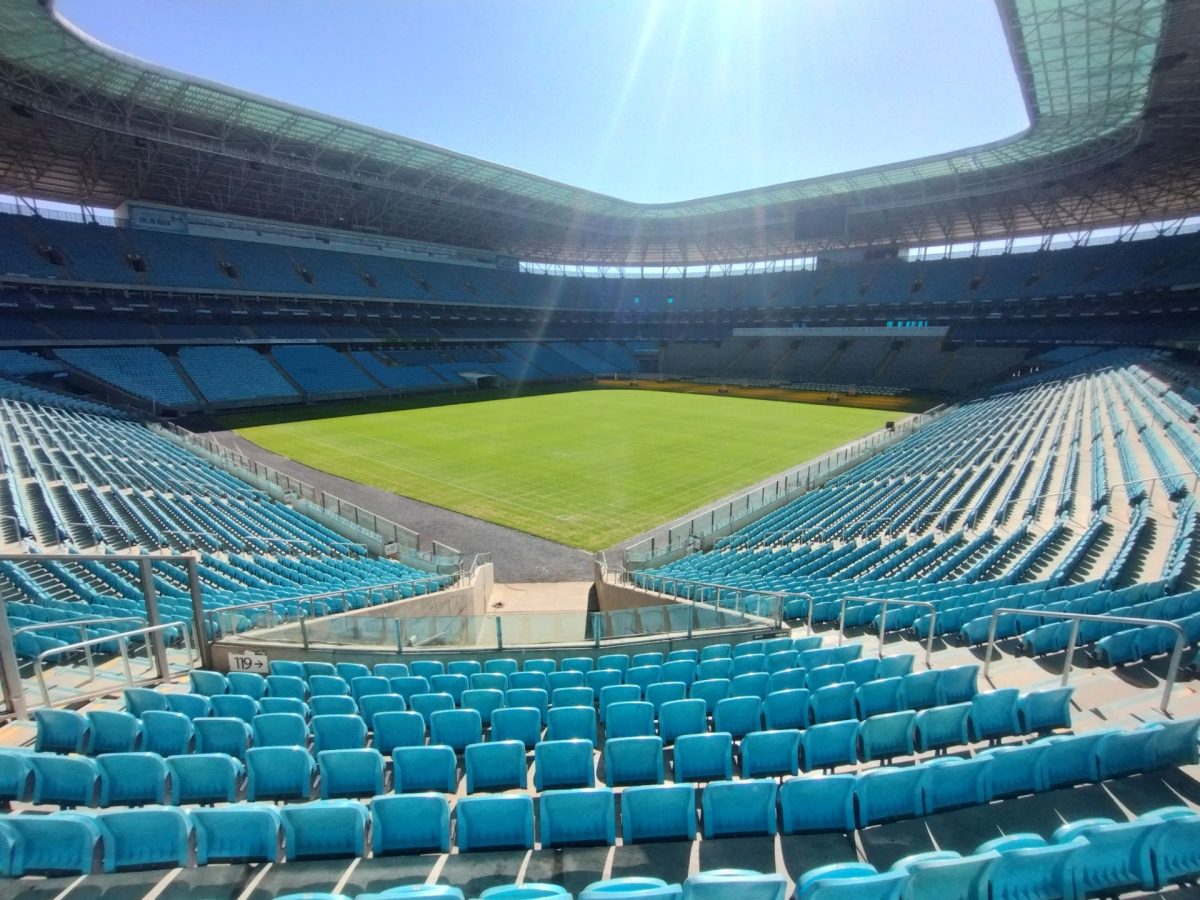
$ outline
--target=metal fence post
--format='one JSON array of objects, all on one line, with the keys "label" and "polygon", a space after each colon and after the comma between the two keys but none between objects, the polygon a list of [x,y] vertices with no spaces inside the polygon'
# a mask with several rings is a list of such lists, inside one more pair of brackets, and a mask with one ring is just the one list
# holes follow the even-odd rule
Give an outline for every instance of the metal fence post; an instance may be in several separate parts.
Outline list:
[{"label": "metal fence post", "polygon": [[[162,625],[157,600],[156,589],[154,585],[151,557],[143,556],[139,560],[141,578],[148,625],[152,627]],[[158,675],[164,681],[169,679],[170,673],[162,631],[158,630],[151,632],[148,636],[149,645]]]},{"label": "metal fence post", "polygon": [[197,563],[194,557],[187,556],[185,564],[191,602],[192,617],[201,667],[207,669],[213,669],[211,643],[205,627],[203,605]]},{"label": "metal fence post", "polygon": [[8,618],[7,602],[4,602],[0,615],[0,678],[3,682],[3,695],[7,708],[18,718],[26,718],[28,713],[12,636],[11,628]]}]

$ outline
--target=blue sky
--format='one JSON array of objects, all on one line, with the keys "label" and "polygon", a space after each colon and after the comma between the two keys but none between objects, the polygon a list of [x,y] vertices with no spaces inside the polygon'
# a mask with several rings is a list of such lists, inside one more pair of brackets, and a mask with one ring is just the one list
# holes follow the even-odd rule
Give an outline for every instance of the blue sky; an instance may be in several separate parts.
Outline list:
[{"label": "blue sky", "polygon": [[433,0],[56,0],[59,13],[103,42],[154,63],[567,183],[638,202],[673,202],[946,152],[1010,136],[1028,125],[995,6],[983,0]]}]

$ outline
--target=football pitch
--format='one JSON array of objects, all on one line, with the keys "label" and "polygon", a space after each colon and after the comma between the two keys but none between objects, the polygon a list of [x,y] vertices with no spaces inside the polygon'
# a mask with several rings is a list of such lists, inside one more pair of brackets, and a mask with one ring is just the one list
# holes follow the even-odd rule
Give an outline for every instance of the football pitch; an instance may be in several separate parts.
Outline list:
[{"label": "football pitch", "polygon": [[658,391],[589,390],[279,422],[237,428],[239,434],[263,447],[323,471],[589,551],[605,548],[785,470],[880,427],[896,412]]}]

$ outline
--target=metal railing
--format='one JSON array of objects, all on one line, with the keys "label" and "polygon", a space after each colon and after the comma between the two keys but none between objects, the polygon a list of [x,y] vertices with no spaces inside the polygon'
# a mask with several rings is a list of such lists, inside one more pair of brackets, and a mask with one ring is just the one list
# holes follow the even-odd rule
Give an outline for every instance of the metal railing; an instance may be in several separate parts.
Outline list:
[{"label": "metal railing", "polygon": [[[12,632],[14,639],[18,634],[49,630],[58,630],[64,628],[78,628],[81,640],[87,639],[87,626],[127,623],[147,624],[145,617],[131,616],[126,617],[103,617],[46,622],[16,628]],[[95,679],[96,673],[94,658],[90,645],[84,647],[84,653],[89,671],[89,679],[82,683],[87,683]]]},{"label": "metal railing", "polygon": [[[637,573],[622,569],[612,571],[614,582],[675,599],[704,604],[721,609],[736,609],[739,601],[744,608],[746,596],[769,597],[778,601],[773,615],[767,616],[757,613],[761,618],[772,618],[776,627],[782,627],[787,599],[802,597],[809,599],[808,629],[811,634],[811,596],[806,593],[753,589],[691,579],[680,579],[658,575],[645,576],[662,584],[670,583],[676,591],[669,591],[662,587],[654,587],[638,584],[634,580]],[[677,592],[682,588],[697,588],[699,592],[716,591],[713,600],[695,596],[690,591],[686,594]],[[722,595],[734,595],[733,606],[722,606]]]},{"label": "metal railing", "polygon": [[[157,625],[151,625],[121,633],[91,638],[61,647],[48,649],[38,654],[34,660],[34,675],[45,706],[53,706],[45,678],[44,663],[48,658],[79,650],[85,650],[91,646],[116,641],[122,661],[126,683],[130,685],[154,683],[171,679],[170,671],[159,671],[154,677],[135,679],[131,670],[128,643],[131,638],[140,637],[145,638],[154,634],[162,635],[175,629],[180,630],[190,669],[196,657],[190,635],[190,624],[181,620]],[[107,688],[89,694],[73,695],[72,700],[101,696],[112,691]],[[154,668],[155,661],[151,653],[152,642],[144,640],[149,667]]]},{"label": "metal railing", "polygon": [[1073,657],[1076,648],[1080,623],[1086,621],[1127,624],[1137,626],[1159,626],[1168,628],[1175,632],[1175,643],[1170,659],[1160,709],[1167,715],[1170,698],[1177,679],[1184,647],[1187,641],[1184,629],[1176,623],[1168,620],[1159,620],[1146,618],[1008,608],[998,608],[991,613],[983,670],[984,677],[988,678],[995,644],[998,621],[1001,615],[1016,615],[1065,620],[1072,620],[1060,684],[1066,687],[1073,665]]},{"label": "metal railing", "polygon": [[845,626],[846,608],[848,603],[881,604],[878,650],[878,658],[882,659],[884,655],[884,648],[887,626],[887,606],[914,606],[927,609],[931,612],[930,628],[925,647],[925,662],[927,670],[932,668],[931,658],[933,641],[936,631],[937,608],[931,601],[907,600],[891,598],[878,598],[856,597],[847,595],[841,598],[839,617],[838,638],[838,645],[842,645],[845,635]]}]

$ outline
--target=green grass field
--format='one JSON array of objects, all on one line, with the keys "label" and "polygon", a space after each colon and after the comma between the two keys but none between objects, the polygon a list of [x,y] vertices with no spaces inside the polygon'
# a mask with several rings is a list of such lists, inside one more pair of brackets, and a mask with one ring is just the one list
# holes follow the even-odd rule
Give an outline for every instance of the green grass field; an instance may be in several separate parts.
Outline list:
[{"label": "green grass field", "polygon": [[602,549],[764,479],[882,426],[896,412],[652,391],[591,390],[281,422],[237,428],[241,435],[265,448],[327,472],[583,549]]}]

